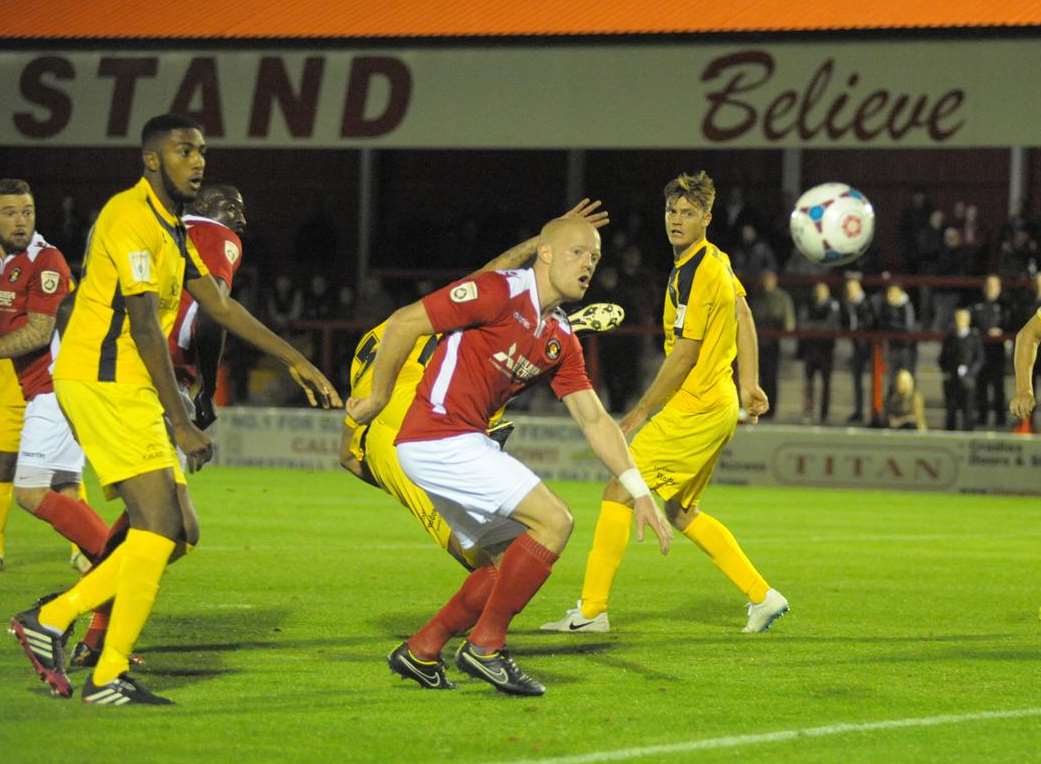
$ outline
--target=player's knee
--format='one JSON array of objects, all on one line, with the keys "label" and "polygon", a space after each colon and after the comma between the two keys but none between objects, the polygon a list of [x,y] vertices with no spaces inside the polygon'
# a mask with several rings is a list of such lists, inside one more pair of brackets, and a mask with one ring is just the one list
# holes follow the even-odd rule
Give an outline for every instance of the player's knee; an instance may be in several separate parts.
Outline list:
[{"label": "player's knee", "polygon": [[549,533],[562,544],[569,538],[574,526],[574,518],[564,503],[558,499],[550,512],[547,513],[546,522],[546,528]]},{"label": "player's knee", "polygon": [[199,544],[200,536],[200,530],[197,522],[188,521],[184,525],[182,538],[187,545],[194,547]]},{"label": "player's knee", "polygon": [[15,486],[13,491],[13,495],[16,502],[21,508],[33,514],[36,513],[46,494],[49,489],[43,488],[31,488]]},{"label": "player's knee", "polygon": [[697,505],[690,507],[684,507],[680,505],[670,502],[666,504],[665,511],[667,517],[674,528],[682,533],[692,522],[699,512]]}]

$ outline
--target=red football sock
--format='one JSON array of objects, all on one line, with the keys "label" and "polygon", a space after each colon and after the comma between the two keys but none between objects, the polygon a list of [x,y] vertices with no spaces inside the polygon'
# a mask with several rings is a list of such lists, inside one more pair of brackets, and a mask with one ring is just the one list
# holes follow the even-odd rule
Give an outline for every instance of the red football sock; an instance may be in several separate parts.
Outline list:
[{"label": "red football sock", "polygon": [[551,573],[553,563],[558,559],[558,555],[534,540],[528,533],[519,536],[507,549],[501,561],[498,578],[485,607],[469,638],[471,643],[482,650],[491,652],[501,649],[505,643],[507,629],[512,618],[527,605]]},{"label": "red football sock", "polygon": [[112,606],[112,602],[110,601],[94,611],[92,618],[87,631],[82,641],[93,649],[98,650],[102,648],[109,621]]},{"label": "red football sock", "polygon": [[39,518],[47,522],[64,537],[76,545],[92,560],[96,559],[103,549],[109,532],[106,524],[89,505],[74,498],[49,490],[34,513]]},{"label": "red football sock", "polygon": [[414,656],[423,660],[435,660],[440,654],[446,642],[455,634],[463,633],[477,622],[493,589],[497,576],[497,569],[492,565],[486,565],[475,570],[467,577],[462,587],[436,615],[427,624],[408,640],[408,647]]},{"label": "red football sock", "polygon": [[101,557],[103,559],[110,555],[125,539],[130,526],[129,515],[125,510],[115,521],[109,530]]}]

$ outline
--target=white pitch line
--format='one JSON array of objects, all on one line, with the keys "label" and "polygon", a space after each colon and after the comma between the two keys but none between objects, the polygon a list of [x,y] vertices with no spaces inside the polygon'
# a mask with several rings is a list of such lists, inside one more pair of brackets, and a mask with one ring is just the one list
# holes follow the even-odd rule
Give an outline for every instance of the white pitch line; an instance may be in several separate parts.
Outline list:
[{"label": "white pitch line", "polygon": [[[758,537],[747,534],[743,543],[750,544],[834,543],[853,542],[911,542],[950,541],[960,542],[966,540],[966,534],[875,534],[831,535],[803,536],[782,536]],[[996,534],[987,534],[987,540],[1014,539],[1018,540],[1027,537],[1036,537],[1041,536],[1041,532],[1024,532],[1020,533]]]},{"label": "white pitch line", "polygon": [[794,740],[805,737],[816,738],[856,732],[945,725],[997,719],[1008,719],[1041,716],[1041,708],[1027,708],[1005,711],[987,711],[963,714],[954,714],[859,723],[842,723],[824,726],[764,733],[713,738],[676,743],[605,751],[551,758],[516,760],[505,764],[591,764],[595,762],[622,761],[647,757],[723,748],[729,748],[766,743]]}]

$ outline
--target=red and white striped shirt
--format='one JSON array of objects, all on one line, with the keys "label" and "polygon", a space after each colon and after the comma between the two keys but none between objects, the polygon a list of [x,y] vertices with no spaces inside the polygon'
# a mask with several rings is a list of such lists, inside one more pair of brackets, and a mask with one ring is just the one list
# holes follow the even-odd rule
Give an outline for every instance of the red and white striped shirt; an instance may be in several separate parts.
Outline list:
[{"label": "red and white striped shirt", "polygon": [[[55,317],[59,305],[70,290],[71,273],[61,252],[46,242],[39,233],[35,233],[29,245],[24,251],[0,258],[0,335],[5,335],[25,325],[31,312]],[[12,359],[26,402],[32,400],[37,395],[54,391],[50,370],[54,348],[49,344]]]},{"label": "red and white striped shirt", "polygon": [[509,400],[543,376],[549,376],[551,387],[558,398],[593,387],[586,372],[582,348],[563,310],[557,309],[542,317],[533,269],[489,272],[453,283],[423,298],[423,304],[435,331],[444,335],[426,369],[395,443],[438,439],[469,432],[485,432],[491,416]]}]

